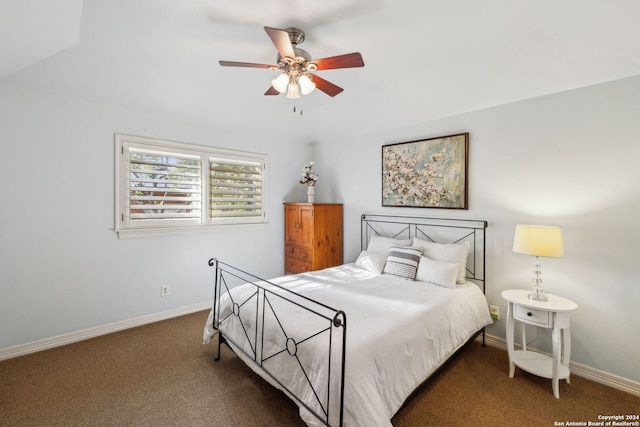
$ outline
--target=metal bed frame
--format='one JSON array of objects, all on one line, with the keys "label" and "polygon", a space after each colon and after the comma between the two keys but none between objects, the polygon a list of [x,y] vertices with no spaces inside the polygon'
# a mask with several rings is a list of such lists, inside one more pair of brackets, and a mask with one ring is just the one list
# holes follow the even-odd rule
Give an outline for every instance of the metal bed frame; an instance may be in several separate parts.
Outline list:
[{"label": "metal bed frame", "polygon": [[[261,278],[212,257],[208,264],[215,268],[215,279],[213,313],[213,327],[218,333],[218,346],[215,361],[219,360],[221,344],[227,344],[232,350],[241,352],[274,381],[297,403],[305,408],[327,426],[337,411],[340,427],[343,423],[344,409],[345,366],[347,329],[347,315],[342,311],[306,297],[273,282]],[[485,293],[485,258],[487,221],[477,220],[416,217],[375,214],[363,214],[361,218],[361,249],[366,249],[369,241],[373,235],[406,239],[415,237],[437,243],[458,243],[469,241],[470,249],[467,266],[467,278],[477,283]],[[304,367],[298,356],[298,348],[308,342],[321,338],[327,342],[326,351],[320,355],[328,362],[329,371],[326,382],[315,388],[311,381],[312,372]],[[315,399],[314,407],[299,397],[271,367],[278,357],[290,355],[296,370],[300,369]],[[293,305],[304,315],[314,318],[316,326],[302,337],[289,335],[287,323],[297,319],[285,319],[278,315],[276,306]],[[275,330],[286,339],[279,350],[267,354],[264,349],[265,336]],[[232,318],[237,319],[242,326],[242,334],[240,338],[233,336],[225,331],[225,324]],[[235,300],[229,290],[242,284],[252,287],[252,291],[240,301]],[[227,292],[232,305],[232,311],[221,318],[221,296]],[[340,382],[336,389],[340,396],[331,396],[332,383],[336,381]],[[468,341],[473,341],[481,332],[485,346],[484,328]]]},{"label": "metal bed frame", "polygon": [[[293,399],[308,410],[325,425],[329,425],[333,410],[339,410],[340,426],[343,422],[346,334],[347,320],[344,312],[306,297],[270,281],[265,280],[213,258],[208,263],[216,269],[215,278],[213,328],[218,331],[218,345],[216,361],[220,359],[220,348],[222,343],[230,344],[249,358],[273,380]],[[304,367],[298,356],[298,347],[313,339],[324,335],[329,344],[323,356],[330,367],[326,382],[320,385],[326,389],[326,399],[321,398],[321,390],[312,384],[310,371]],[[315,409],[297,395],[271,368],[277,356],[286,354],[295,359],[294,364],[303,374],[320,410]],[[281,318],[274,306],[292,305],[303,311],[304,315],[315,317],[320,325],[297,339],[288,333],[288,323],[292,320]],[[265,336],[275,329],[286,337],[286,343],[277,351],[266,354],[264,350]],[[224,330],[224,325],[232,316],[240,321],[249,348]],[[234,284],[244,284],[254,288],[254,292],[240,301],[236,301],[230,292]],[[220,319],[220,296],[224,289],[229,295],[233,309],[231,313]],[[336,377],[340,384],[338,401],[334,403],[329,388]],[[250,312],[255,315],[257,325],[253,327],[241,316],[242,312]],[[341,360],[335,361],[336,353]],[[250,329],[255,329],[254,333],[249,333]]]}]

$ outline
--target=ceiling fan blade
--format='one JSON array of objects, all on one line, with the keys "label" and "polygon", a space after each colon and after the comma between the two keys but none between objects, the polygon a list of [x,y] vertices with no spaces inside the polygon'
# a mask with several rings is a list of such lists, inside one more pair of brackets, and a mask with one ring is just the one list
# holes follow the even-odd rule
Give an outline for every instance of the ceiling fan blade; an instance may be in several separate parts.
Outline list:
[{"label": "ceiling fan blade", "polygon": [[266,95],[279,95],[280,93],[272,86],[263,94]]},{"label": "ceiling fan blade", "polygon": [[364,62],[362,56],[358,51],[353,53],[335,56],[308,61],[311,63],[316,64],[318,70],[325,70],[332,69],[345,68],[364,67]]},{"label": "ceiling fan blade", "polygon": [[264,29],[267,33],[271,39],[273,43],[277,49],[281,57],[286,57],[295,58],[296,56],[294,52],[292,44],[290,40],[288,32],[284,30],[268,27],[264,27]]},{"label": "ceiling fan blade", "polygon": [[273,65],[266,64],[248,63],[244,62],[224,61],[219,61],[219,64],[222,66],[238,67],[261,68],[266,68],[277,69],[277,66]]},{"label": "ceiling fan blade", "polygon": [[315,83],[317,89],[318,89],[330,96],[333,97],[342,92],[344,89],[316,75],[312,75],[313,77],[312,81]]}]

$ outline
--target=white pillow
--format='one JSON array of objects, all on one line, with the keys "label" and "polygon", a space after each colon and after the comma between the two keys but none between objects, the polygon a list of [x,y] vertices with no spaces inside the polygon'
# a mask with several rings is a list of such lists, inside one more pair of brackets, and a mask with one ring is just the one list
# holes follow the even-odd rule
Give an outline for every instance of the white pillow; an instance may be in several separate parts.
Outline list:
[{"label": "white pillow", "polygon": [[469,251],[470,245],[468,241],[461,244],[445,244],[429,242],[418,238],[413,238],[413,247],[419,247],[423,249],[423,255],[433,260],[455,263],[459,263],[456,282],[461,283],[465,282],[466,272],[467,258]]},{"label": "white pillow", "polygon": [[383,270],[385,262],[385,258],[377,254],[366,251],[362,251],[358,257],[355,262],[355,266],[359,267],[374,273],[381,274]]},{"label": "white pillow", "polygon": [[373,235],[370,240],[366,252],[379,255],[385,260],[391,247],[403,247],[412,245],[412,239],[397,239],[393,238]]},{"label": "white pillow", "polygon": [[431,283],[448,288],[455,288],[459,265],[458,263],[454,263],[443,261],[437,261],[421,255],[415,280],[418,281]]}]

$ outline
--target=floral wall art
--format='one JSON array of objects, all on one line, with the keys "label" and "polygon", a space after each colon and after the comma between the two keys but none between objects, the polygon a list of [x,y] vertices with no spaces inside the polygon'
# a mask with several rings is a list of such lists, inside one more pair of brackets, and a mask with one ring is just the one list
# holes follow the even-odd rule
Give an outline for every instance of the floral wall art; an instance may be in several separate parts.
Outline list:
[{"label": "floral wall art", "polygon": [[468,132],[454,135],[386,145],[382,146],[382,206],[460,209],[467,209],[468,193],[467,189],[468,161]]}]

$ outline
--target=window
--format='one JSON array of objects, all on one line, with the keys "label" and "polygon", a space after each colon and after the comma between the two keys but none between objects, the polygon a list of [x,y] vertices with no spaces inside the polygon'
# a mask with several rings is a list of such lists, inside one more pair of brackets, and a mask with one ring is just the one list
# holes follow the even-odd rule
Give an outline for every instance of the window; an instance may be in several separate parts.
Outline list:
[{"label": "window", "polygon": [[265,203],[265,177],[266,155],[254,153],[220,149],[126,135],[116,134],[116,230],[120,237],[201,230],[205,227],[256,224],[267,223]]}]

